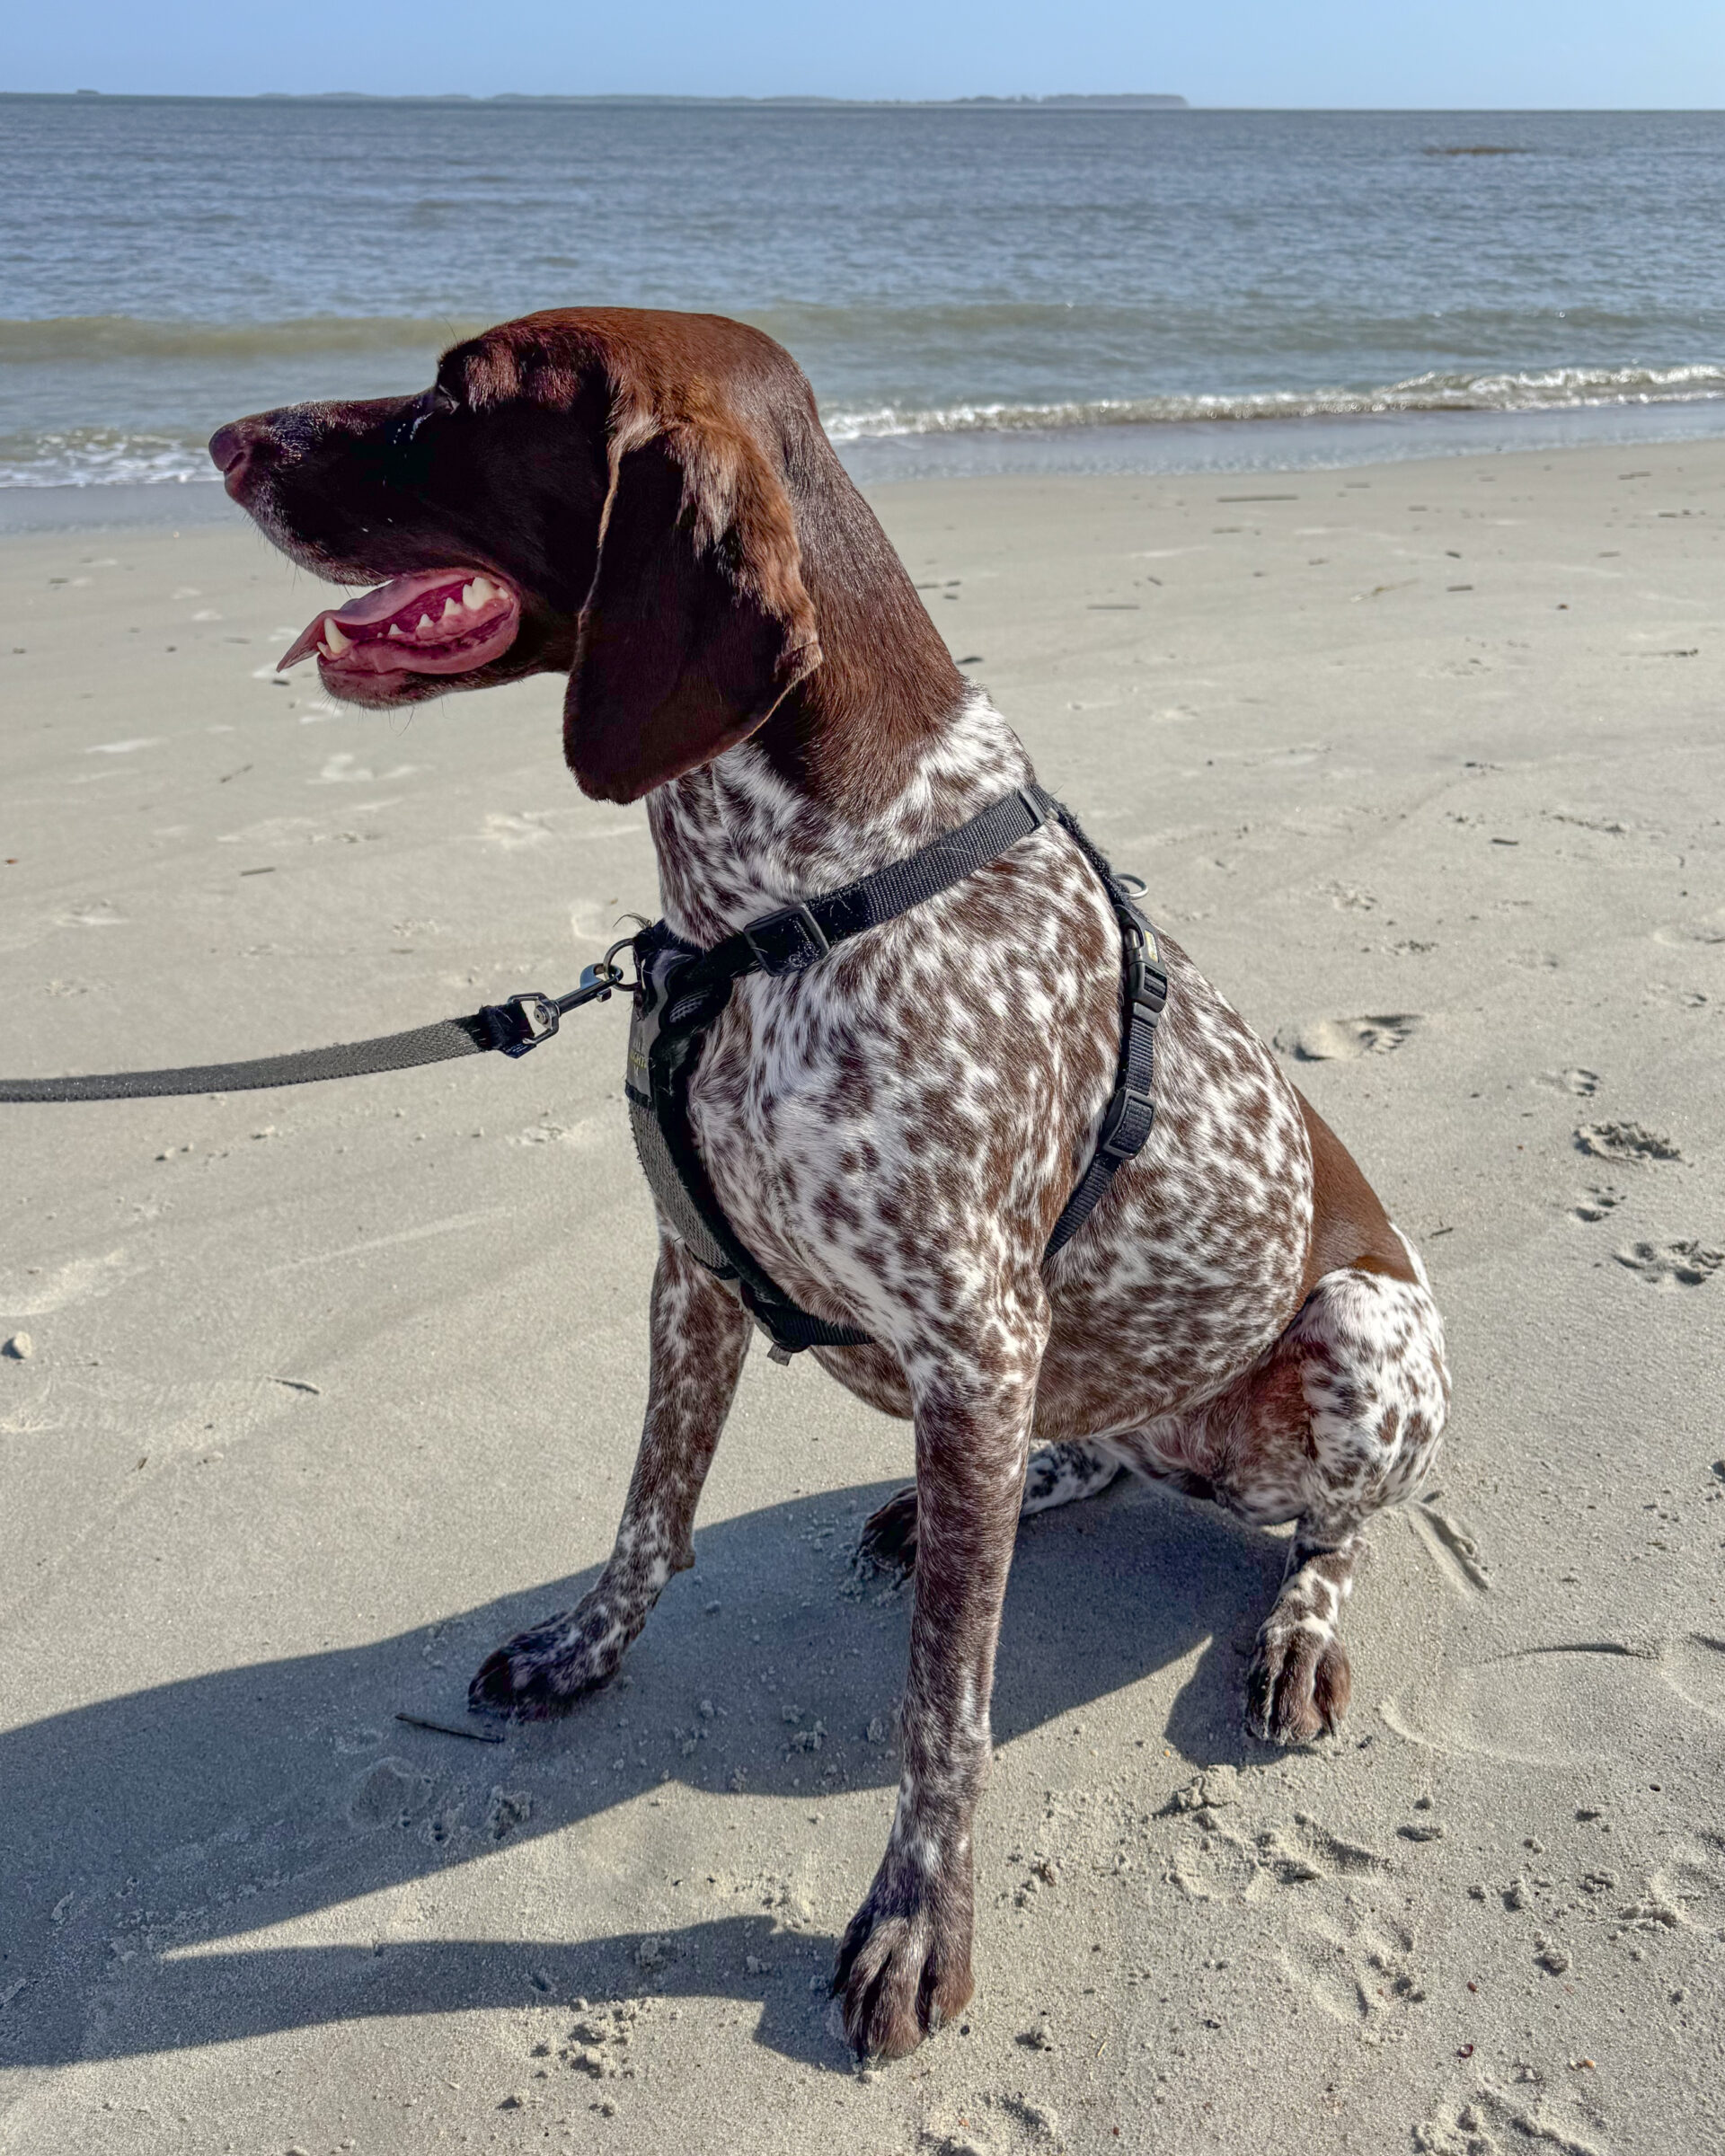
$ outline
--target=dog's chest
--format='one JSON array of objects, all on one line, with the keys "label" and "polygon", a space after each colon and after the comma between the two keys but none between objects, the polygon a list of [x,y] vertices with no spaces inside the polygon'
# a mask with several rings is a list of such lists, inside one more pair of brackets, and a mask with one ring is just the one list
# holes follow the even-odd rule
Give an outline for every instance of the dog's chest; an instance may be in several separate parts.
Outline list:
[{"label": "dog's chest", "polygon": [[825,1314],[836,1295],[876,1312],[916,1292],[953,1299],[989,1264],[1035,1268],[1047,1235],[1047,1198],[1066,1197],[1088,1157],[1095,1122],[1111,1091],[1119,1052],[1119,932],[1084,862],[1058,863],[1058,874],[974,879],[792,979],[745,978],[707,1042],[688,1094],[690,1127],[709,1178],[738,1233],[782,1286],[804,1300],[792,1273],[815,1291],[811,1307]]}]

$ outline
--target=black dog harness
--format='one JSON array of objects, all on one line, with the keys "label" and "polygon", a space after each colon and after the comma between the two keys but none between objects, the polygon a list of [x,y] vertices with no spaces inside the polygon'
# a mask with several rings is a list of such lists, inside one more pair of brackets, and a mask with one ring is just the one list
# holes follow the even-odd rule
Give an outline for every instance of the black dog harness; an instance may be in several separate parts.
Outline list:
[{"label": "black dog harness", "polygon": [[661,920],[633,941],[639,976],[629,1038],[625,1089],[637,1150],[661,1212],[694,1258],[735,1291],[773,1342],[772,1357],[782,1362],[806,1348],[866,1346],[871,1336],[806,1312],[777,1286],[738,1239],[717,1198],[690,1133],[688,1094],[704,1042],[728,1004],[734,982],[750,973],[792,976],[813,967],[836,944],[898,916],[953,886],[1051,820],[1065,828],[1100,877],[1119,923],[1126,1005],[1118,1075],[1091,1161],[1053,1228],[1043,1262],[1066,1244],[1098,1203],[1121,1165],[1143,1147],[1152,1128],[1154,1034],[1166,999],[1167,981],[1154,933],[1119,878],[1061,803],[1039,788],[1028,785],[1002,797],[965,824],[900,862],[827,895],[765,915],[705,952],[681,941]]}]

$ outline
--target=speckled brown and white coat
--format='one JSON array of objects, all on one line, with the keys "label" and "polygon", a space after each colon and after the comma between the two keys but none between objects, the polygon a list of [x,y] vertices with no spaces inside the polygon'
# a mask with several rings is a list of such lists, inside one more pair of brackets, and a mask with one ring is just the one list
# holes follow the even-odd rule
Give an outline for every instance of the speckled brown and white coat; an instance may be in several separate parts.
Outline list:
[{"label": "speckled brown and white coat", "polygon": [[[1020,1515],[1096,1492],[1123,1469],[1169,1480],[1258,1524],[1296,1523],[1285,1584],[1261,1629],[1247,1683],[1247,1724],[1261,1738],[1298,1743],[1336,1724],[1349,1687],[1337,1623],[1367,1517],[1415,1488],[1438,1446],[1448,1399],[1441,1328],[1421,1267],[1343,1149],[1222,996],[1169,941],[1152,1137],[1056,1261],[1042,1264],[1048,1235],[1091,1153],[1116,1072],[1122,1009],[1118,930],[1099,881],[1066,834],[1049,824],[943,895],[837,949],[801,975],[743,978],[706,1049],[690,1095],[691,1125],[716,1194],[756,1259],[808,1311],[870,1333],[871,1347],[815,1351],[842,1384],[916,1427],[916,1482],[869,1523],[868,1553],[916,1567],[916,1599],[901,1722],[903,1772],[885,1857],[841,1948],[836,1980],[852,2042],[867,2055],[904,2053],[970,1997],[971,1823],[990,1754],[988,1710],[1000,1609]],[[697,945],[901,858],[1033,775],[1022,745],[984,694],[960,677],[904,570],[824,439],[801,375],[769,340],[717,318],[584,311],[528,317],[452,350],[429,398],[301,408],[236,423],[214,446],[234,492],[296,558],[353,583],[454,562],[486,572],[520,612],[510,650],[459,678],[323,676],[332,690],[376,705],[555,667],[570,675],[564,742],[576,776],[598,797],[646,800],[669,925]],[[661,1226],[645,1431],[612,1559],[585,1600],[501,1646],[473,1681],[476,1705],[528,1716],[562,1710],[612,1674],[671,1574],[691,1563],[694,1514],[754,1330],[747,1312]]]}]

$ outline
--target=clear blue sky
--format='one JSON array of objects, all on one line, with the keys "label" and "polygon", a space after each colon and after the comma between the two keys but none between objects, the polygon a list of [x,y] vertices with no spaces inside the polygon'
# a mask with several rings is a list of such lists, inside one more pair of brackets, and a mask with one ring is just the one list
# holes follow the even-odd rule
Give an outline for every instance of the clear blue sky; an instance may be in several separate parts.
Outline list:
[{"label": "clear blue sky", "polygon": [[1001,0],[893,0],[843,9],[823,0],[620,0],[600,7],[575,0],[296,0],[293,6],[234,0],[70,0],[18,9],[0,52],[0,89],[216,93],[275,91],[637,93],[914,97],[1113,91],[1172,91],[1208,105],[1432,107],[1718,107],[1725,105],[1725,0],[1097,0],[1085,7]]}]

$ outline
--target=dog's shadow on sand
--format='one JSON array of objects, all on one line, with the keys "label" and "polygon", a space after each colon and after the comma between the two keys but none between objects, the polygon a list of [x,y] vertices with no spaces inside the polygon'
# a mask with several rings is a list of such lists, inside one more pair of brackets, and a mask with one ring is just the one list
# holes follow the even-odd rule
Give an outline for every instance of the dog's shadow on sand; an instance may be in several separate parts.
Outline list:
[{"label": "dog's shadow on sand", "polygon": [[[641,1798],[701,1808],[679,1831],[702,1891],[738,1859],[719,1822],[734,1789],[807,1807],[847,1790],[879,1789],[881,1847],[898,1767],[889,1733],[905,1663],[909,1592],[851,1569],[857,1531],[890,1485],[796,1498],[697,1532],[697,1567],[670,1585],[617,1682],[556,1724],[506,1731],[502,1745],[464,1741],[401,1723],[400,1712],[464,1725],[465,1680],[493,1645],[590,1586],[591,1571],[376,1642],[203,1675],[93,1704],[0,1736],[0,1835],[10,1851],[0,1885],[0,2063],[41,2065],[156,2053],[363,2018],[680,1993],[760,2003],[759,2041],[810,2063],[840,2065],[815,1977],[830,1971],[836,1941],[766,1875],[733,1884],[733,1909],[704,1922],[583,1937],[584,1878],[605,1852],[577,1848],[549,1885],[535,1874],[541,1917],[519,1940],[406,1938],[386,1899],[380,1938],[344,1913],[341,1943],[222,1945],[441,1874],[444,1903],[466,1890],[447,1874],[480,1858],[518,1862],[525,1844]],[[1206,1506],[1134,1485],[1022,1532],[1002,1635],[994,1709],[998,1746],[1190,1658],[1171,1711],[1137,1733],[1201,1766],[1248,1757],[1240,1721],[1243,1648],[1274,1593],[1286,1548]],[[664,1910],[659,1864],[641,1879],[642,1912]],[[558,1895],[573,1940],[554,1941]],[[1078,1738],[1073,1779],[1095,1769]],[[844,1887],[850,1903],[867,1888],[866,1869]],[[613,1871],[607,1903],[630,1898]]]}]

